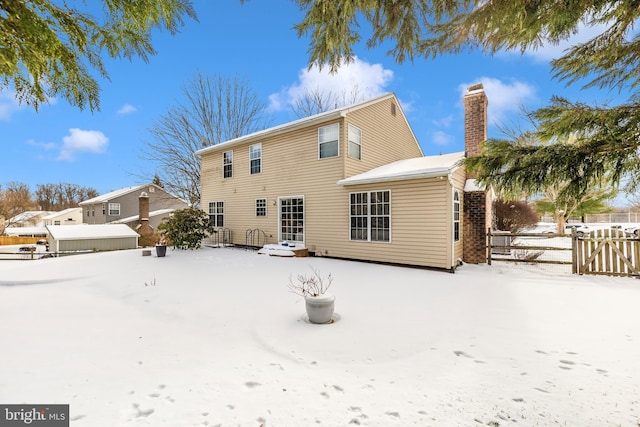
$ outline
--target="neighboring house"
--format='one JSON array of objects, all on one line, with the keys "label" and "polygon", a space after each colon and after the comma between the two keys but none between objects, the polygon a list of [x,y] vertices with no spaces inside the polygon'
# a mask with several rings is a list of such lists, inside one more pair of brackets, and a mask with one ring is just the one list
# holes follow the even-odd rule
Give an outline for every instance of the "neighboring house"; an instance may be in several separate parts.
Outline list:
[{"label": "neighboring house", "polygon": [[44,225],[75,225],[82,224],[82,208],[79,207],[75,208],[70,208],[63,210],[59,212],[55,212],[43,218]]},{"label": "neighboring house", "polygon": [[13,217],[8,220],[6,226],[15,228],[22,227],[40,227],[44,225],[44,218],[55,212],[47,211],[25,211]]},{"label": "neighboring house", "polygon": [[189,206],[188,202],[168,192],[159,186],[152,184],[147,184],[134,187],[130,187],[114,191],[88,200],[83,201],[78,205],[83,209],[82,222],[88,224],[102,224],[116,222],[121,222],[126,219],[129,222],[137,223],[135,217],[139,215],[139,198],[142,193],[148,194],[149,199],[150,212],[166,210],[164,214],[156,216],[155,220],[160,221],[163,217],[168,216],[170,211],[187,208]]},{"label": "neighboring house", "polygon": [[56,253],[72,252],[105,251],[129,249],[133,249],[137,248],[139,235],[129,227],[123,224],[107,224],[95,225],[82,224],[73,226],[53,225],[46,226],[47,234],[47,239],[49,243],[49,251]]},{"label": "neighboring house", "polygon": [[[209,214],[214,226],[230,230],[232,244],[248,244],[246,237],[250,229],[266,236],[266,243],[286,242],[306,247],[311,255],[431,267],[454,270],[462,258],[482,263],[482,250],[486,260],[486,247],[475,243],[468,248],[480,254],[465,254],[463,238],[478,239],[477,229],[482,229],[484,238],[491,202],[476,193],[486,196],[485,191],[474,186],[458,163],[464,152],[425,158],[395,95],[388,94],[358,104],[302,119],[205,148],[195,153],[201,157],[202,206]],[[486,97],[480,84],[469,89],[470,108],[465,108],[465,127],[476,131],[466,132],[465,146],[486,140]],[[465,186],[470,190],[473,214],[468,219],[477,223],[464,224]],[[466,152],[480,149],[466,147]]]},{"label": "neighboring house", "polygon": [[3,234],[8,236],[25,237],[46,237],[47,229],[43,226],[38,227],[9,227],[5,228]]}]

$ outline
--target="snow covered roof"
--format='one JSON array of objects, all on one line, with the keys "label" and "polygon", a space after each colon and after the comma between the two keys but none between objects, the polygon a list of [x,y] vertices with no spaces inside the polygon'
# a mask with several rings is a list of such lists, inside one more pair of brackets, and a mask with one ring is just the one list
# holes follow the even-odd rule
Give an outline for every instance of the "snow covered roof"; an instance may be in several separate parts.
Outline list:
[{"label": "snow covered roof", "polygon": [[[151,218],[156,216],[165,215],[170,213],[174,211],[176,209],[167,208],[169,209],[162,209],[149,212],[149,218]],[[123,218],[110,222],[114,224],[122,223],[122,224],[140,220],[139,219],[139,215],[136,215],[125,218]]]},{"label": "snow covered roof", "polygon": [[9,221],[9,223],[20,223],[29,221],[47,215],[49,215],[54,212],[48,211],[25,211],[13,217]]},{"label": "snow covered roof", "polygon": [[464,190],[466,192],[486,191],[485,190],[485,186],[479,183],[477,180],[473,179],[467,179],[465,183]]},{"label": "snow covered roof", "polygon": [[46,227],[53,239],[59,240],[82,239],[109,238],[136,237],[140,237],[136,232],[126,225],[122,224],[82,224],[78,225],[50,225]]},{"label": "snow covered roof", "polygon": [[464,152],[458,152],[443,155],[414,158],[401,160],[375,168],[366,172],[338,181],[338,185],[351,185],[371,183],[412,179],[446,176],[454,171],[459,167],[459,163],[464,157]]},{"label": "snow covered roof", "polygon": [[138,186],[132,187],[128,187],[117,190],[98,196],[97,197],[80,202],[79,205],[89,205],[97,203],[101,203],[106,202],[122,195],[127,194],[134,191],[138,191],[150,185],[148,184],[144,184]]},{"label": "snow covered roof", "polygon": [[64,216],[72,213],[76,211],[81,210],[82,209],[77,207],[75,208],[70,208],[57,212],[53,212],[50,214],[44,217],[43,220],[48,220],[53,219],[60,216]]},{"label": "snow covered roof", "polygon": [[47,231],[45,227],[6,227],[3,233],[9,236],[27,236],[42,235],[46,235]]},{"label": "snow covered roof", "polygon": [[172,194],[167,192],[165,189],[154,184],[143,184],[141,185],[132,187],[128,187],[117,190],[98,196],[94,198],[83,201],[79,203],[80,206],[96,204],[97,203],[104,203],[126,194],[128,194],[132,192],[136,192],[149,187],[154,187],[171,195],[177,199],[183,200],[186,204],[187,202]]}]

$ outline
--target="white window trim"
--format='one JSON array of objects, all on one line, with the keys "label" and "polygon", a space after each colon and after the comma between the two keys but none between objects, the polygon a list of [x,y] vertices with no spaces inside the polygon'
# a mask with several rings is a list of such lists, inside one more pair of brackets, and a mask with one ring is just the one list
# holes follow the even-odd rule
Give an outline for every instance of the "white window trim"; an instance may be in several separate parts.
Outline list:
[{"label": "white window trim", "polygon": [[[348,207],[349,211],[348,213],[349,223],[348,225],[349,241],[358,242],[378,243],[385,244],[392,243],[392,204],[392,193],[390,189],[383,189],[381,190],[359,191],[350,192],[349,195]],[[375,193],[378,192],[389,192],[389,241],[375,240],[371,240],[371,219],[373,215],[371,213],[371,193]],[[367,204],[367,240],[355,240],[351,238],[351,194],[368,193]]]},{"label": "white window trim", "polygon": [[278,215],[277,213],[278,221],[278,240],[281,241],[283,240],[282,231],[281,220],[282,222],[281,211],[282,206],[281,204],[283,199],[302,199],[303,203],[303,223],[302,232],[304,239],[301,241],[294,241],[304,245],[306,238],[306,203],[305,196],[301,195],[294,195],[292,196],[284,196],[278,197]]},{"label": "white window trim", "polygon": [[[210,201],[208,204],[208,213],[209,217],[214,216],[215,218],[214,224],[212,224],[214,228],[219,228],[224,227],[225,221],[225,212],[224,201],[218,200],[214,201]],[[222,214],[218,214],[217,206],[218,202],[222,204]],[[218,224],[217,217],[220,215],[222,216],[222,225],[218,225],[217,222]],[[213,214],[212,211],[212,204],[215,208],[215,212]]]},{"label": "white window trim", "polygon": [[[348,128],[348,142],[347,153],[348,157],[357,160],[362,160],[362,130],[359,128],[349,123]],[[359,149],[359,157],[352,156],[351,153],[351,143],[358,145]],[[357,130],[357,132],[359,136],[360,141],[359,142],[353,141],[351,139],[351,130],[353,129]]]},{"label": "white window trim", "polygon": [[[453,242],[456,243],[461,241],[461,232],[462,234],[461,225],[461,206],[460,193],[457,189],[453,189],[452,202],[452,234]],[[455,226],[457,222],[458,226],[458,237],[457,240],[455,234],[456,228]],[[458,219],[456,220],[455,216],[456,212],[456,203],[458,207]],[[458,196],[458,200],[456,202],[456,195]]]},{"label": "white window trim", "polygon": [[[222,160],[223,162],[223,179],[226,179],[233,178],[233,150],[230,150],[223,152]],[[225,172],[226,166],[230,166],[231,172],[230,176],[225,176]],[[227,154],[230,153],[230,160],[231,161],[227,162],[227,159],[228,161]]]},{"label": "white window trim", "polygon": [[[340,157],[340,123],[335,123],[328,125],[319,127],[318,130],[318,159],[327,159]],[[338,133],[337,131],[338,136],[337,141],[338,148],[337,149],[337,154],[334,156],[325,157],[321,157],[321,150],[320,148],[322,144],[333,142],[334,140],[323,142],[320,141],[320,133],[321,129],[329,128],[331,127],[338,127]]]},{"label": "white window trim", "polygon": [[[120,203],[109,203],[108,206],[108,216],[119,216],[121,213],[121,207]],[[112,213],[112,211],[117,211],[117,213]]]},{"label": "white window trim", "polygon": [[[263,169],[262,164],[263,153],[262,148],[262,143],[258,143],[250,145],[249,150],[249,174],[252,175],[257,175],[261,174]],[[259,172],[253,172],[252,169],[252,161],[255,160],[259,160],[260,168]],[[259,150],[260,156],[256,158],[252,158],[252,148],[255,147],[259,147]]]},{"label": "white window trim", "polygon": [[[266,198],[259,198],[255,199],[255,216],[261,218],[266,218],[268,215],[268,203]],[[258,201],[264,201],[264,215],[258,215]]]}]

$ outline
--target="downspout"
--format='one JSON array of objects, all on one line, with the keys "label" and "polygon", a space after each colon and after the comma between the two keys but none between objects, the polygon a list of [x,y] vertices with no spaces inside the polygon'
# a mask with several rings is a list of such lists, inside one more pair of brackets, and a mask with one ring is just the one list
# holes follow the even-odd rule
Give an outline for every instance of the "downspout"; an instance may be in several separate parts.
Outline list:
[{"label": "downspout", "polygon": [[449,184],[450,204],[449,208],[451,209],[451,222],[452,228],[451,233],[452,233],[449,237],[451,244],[450,263],[451,267],[450,272],[455,273],[456,262],[454,262],[455,256],[455,242],[453,236],[454,231],[453,228],[453,193],[454,189],[453,186],[453,182],[451,172],[447,176],[447,180]]}]

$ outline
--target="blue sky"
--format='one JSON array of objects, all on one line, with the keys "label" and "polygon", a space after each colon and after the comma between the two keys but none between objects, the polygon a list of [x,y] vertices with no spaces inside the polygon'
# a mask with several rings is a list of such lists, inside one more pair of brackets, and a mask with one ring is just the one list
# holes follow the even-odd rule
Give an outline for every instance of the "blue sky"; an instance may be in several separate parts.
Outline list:
[{"label": "blue sky", "polygon": [[[527,53],[501,53],[492,57],[473,52],[430,59],[417,58],[413,63],[396,64],[383,46],[370,51],[359,45],[356,60],[331,77],[327,71],[307,70],[308,40],[298,38],[292,27],[302,19],[302,14],[290,0],[250,1],[242,5],[236,0],[213,2],[209,0],[193,0],[200,22],[188,21],[179,34],[172,36],[166,32],[155,32],[153,44],[158,53],[146,63],[140,59],[106,61],[111,81],[101,80],[101,111],[92,113],[71,107],[63,100],[52,100],[37,111],[16,103],[10,90],[0,91],[0,125],[3,151],[0,160],[0,184],[15,181],[25,182],[34,190],[37,184],[66,182],[94,188],[101,193],[144,183],[141,176],[154,170],[153,164],[141,157],[141,151],[151,139],[149,129],[182,97],[182,87],[198,73],[236,77],[246,80],[268,106],[272,126],[298,118],[290,109],[291,102],[307,88],[330,87],[339,93],[356,85],[363,94],[374,96],[389,92],[396,93],[426,156],[463,150],[462,103],[463,90],[472,83],[483,82],[489,99],[490,137],[500,137],[499,126],[512,126],[517,123],[521,107],[532,109],[545,105],[554,93],[575,100],[603,103],[615,99],[617,94],[597,90],[581,91],[578,84],[568,87],[552,78],[548,61],[562,52],[563,46],[549,46]],[[592,32],[584,30],[582,37]]]}]

